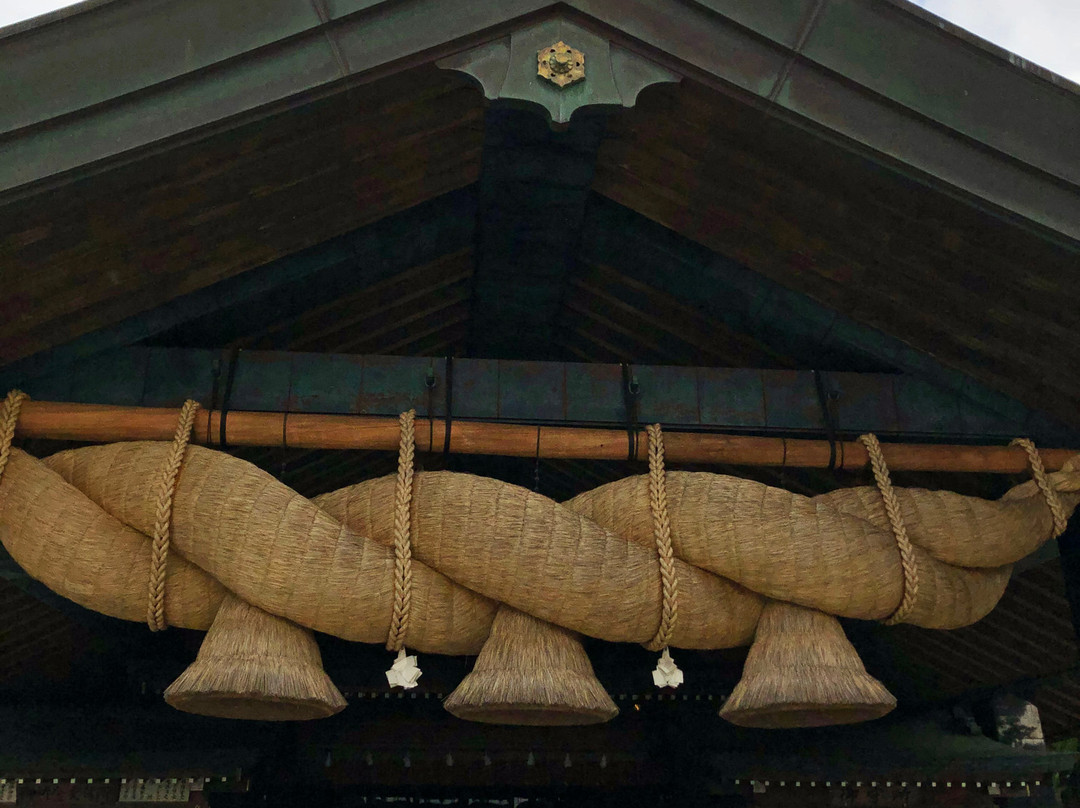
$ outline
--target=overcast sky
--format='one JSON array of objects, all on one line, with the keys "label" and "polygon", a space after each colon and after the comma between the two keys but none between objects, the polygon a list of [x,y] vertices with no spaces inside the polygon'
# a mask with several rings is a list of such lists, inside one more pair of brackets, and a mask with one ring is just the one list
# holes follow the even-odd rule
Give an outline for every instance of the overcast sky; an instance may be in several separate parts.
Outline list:
[{"label": "overcast sky", "polygon": [[[1033,62],[1080,82],[1080,0],[914,0],[921,6]],[[72,4],[63,0],[0,0],[0,26]]]},{"label": "overcast sky", "polygon": [[958,25],[1027,59],[1080,83],[1080,0],[914,0],[918,5]]}]

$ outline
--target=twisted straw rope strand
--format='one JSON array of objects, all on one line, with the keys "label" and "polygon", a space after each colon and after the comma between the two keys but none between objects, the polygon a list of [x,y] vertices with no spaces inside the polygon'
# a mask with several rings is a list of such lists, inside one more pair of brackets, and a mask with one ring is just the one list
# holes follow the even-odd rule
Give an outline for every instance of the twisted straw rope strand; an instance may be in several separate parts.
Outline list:
[{"label": "twisted straw rope strand", "polygon": [[415,436],[414,426],[415,410],[409,410],[399,416],[400,430],[398,472],[395,487],[394,543],[395,559],[394,606],[390,631],[386,647],[391,651],[399,651],[404,647],[410,621],[412,584],[411,513],[414,474]]},{"label": "twisted straw rope strand", "polygon": [[1049,481],[1042,459],[1033,441],[1026,438],[1017,438],[1010,442],[1010,446],[1020,446],[1026,452],[1033,477],[1051,512],[1053,520],[1054,530],[1052,538],[1057,538],[1066,530],[1068,522],[1068,516],[1057,492]]},{"label": "twisted straw rope strand", "polygon": [[649,478],[650,508],[653,519],[654,535],[658,552],[662,586],[662,619],[656,635],[646,646],[648,650],[657,651],[667,647],[676,625],[678,614],[678,580],[676,572],[667,499],[663,436],[660,424],[654,424],[647,427],[649,443]]},{"label": "twisted straw rope strand", "polygon": [[876,483],[883,500],[886,512],[900,555],[903,574],[903,596],[900,604],[894,613],[882,622],[887,625],[894,625],[903,622],[913,609],[917,598],[919,585],[918,576],[918,567],[913,548],[904,525],[900,504],[892,485],[889,473],[879,441],[874,434],[864,434],[859,439],[868,451]]},{"label": "twisted straw rope strand", "polygon": [[166,569],[170,546],[171,524],[174,497],[179,474],[190,438],[195,417],[200,405],[196,401],[188,399],[182,407],[172,445],[163,468],[159,487],[154,529],[152,539],[152,551],[148,590],[147,624],[152,631],[161,631],[167,628],[165,613],[165,589]]}]

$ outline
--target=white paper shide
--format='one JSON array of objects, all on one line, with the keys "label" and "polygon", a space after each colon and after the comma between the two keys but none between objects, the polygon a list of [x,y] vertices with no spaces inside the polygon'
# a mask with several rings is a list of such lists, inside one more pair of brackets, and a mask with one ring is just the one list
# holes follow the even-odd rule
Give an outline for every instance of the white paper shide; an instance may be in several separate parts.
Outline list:
[{"label": "white paper shide", "polygon": [[385,673],[391,687],[400,687],[404,689],[410,689],[417,686],[417,681],[423,673],[417,665],[417,657],[413,655],[406,655],[406,651],[403,647],[398,652],[397,658],[390,669]]}]

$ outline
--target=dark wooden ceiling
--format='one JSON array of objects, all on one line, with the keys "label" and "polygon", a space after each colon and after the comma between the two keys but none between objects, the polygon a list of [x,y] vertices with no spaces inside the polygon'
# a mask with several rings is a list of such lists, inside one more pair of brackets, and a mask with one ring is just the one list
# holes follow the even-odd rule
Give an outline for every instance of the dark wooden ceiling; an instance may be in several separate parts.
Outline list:
[{"label": "dark wooden ceiling", "polygon": [[[1073,423],[1080,400],[1080,364],[1069,359],[1080,347],[1080,305],[1074,287],[1080,278],[1080,258],[1074,245],[1061,245],[1025,226],[992,216],[709,88],[688,81],[646,89],[635,108],[611,115],[590,156],[581,152],[576,128],[546,140],[546,157],[531,155],[519,144],[489,145],[489,171],[503,178],[480,185],[479,274],[470,283],[480,293],[464,327],[473,330],[473,353],[510,338],[509,352],[525,321],[547,341],[566,338],[554,325],[561,309],[604,303],[575,276],[566,249],[582,242],[582,194],[590,189],[858,323],[878,330],[1007,395]],[[0,247],[6,291],[0,311],[0,365],[65,343],[449,192],[480,181],[486,109],[480,94],[452,74],[427,66],[382,79],[201,141],[153,154],[69,186],[11,202],[0,213]],[[584,163],[570,180],[550,169],[560,152],[577,161],[595,159],[595,173]],[[514,197],[489,187],[533,197],[532,208],[516,211]],[[575,316],[570,328],[602,328]],[[528,354],[543,353],[530,336]],[[510,307],[518,288],[529,292]]]},{"label": "dark wooden ceiling", "polygon": [[483,99],[455,75],[432,68],[403,73],[220,135],[124,165],[86,181],[11,203],[0,209],[0,254],[5,290],[0,308],[0,365],[38,352],[387,216],[478,180],[483,132]]},{"label": "dark wooden ceiling", "polygon": [[593,189],[617,202],[859,322],[892,335],[1000,391],[1075,422],[1080,400],[1080,363],[1072,360],[1080,348],[1080,253],[1075,246],[1056,245],[1035,232],[977,210],[960,199],[931,192],[920,184],[698,84],[686,83],[647,89],[634,109],[612,118],[600,153]]}]

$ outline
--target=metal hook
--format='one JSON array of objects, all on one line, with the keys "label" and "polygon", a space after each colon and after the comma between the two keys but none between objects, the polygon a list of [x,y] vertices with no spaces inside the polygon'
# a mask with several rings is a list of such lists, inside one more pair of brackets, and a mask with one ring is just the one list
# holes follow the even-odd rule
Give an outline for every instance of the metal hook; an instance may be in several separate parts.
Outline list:
[{"label": "metal hook", "polygon": [[278,477],[281,482],[284,482],[284,478],[287,462],[287,458],[286,454],[288,449],[287,440],[287,421],[289,413],[287,409],[283,414],[282,427],[282,436],[281,457],[280,468]]},{"label": "metal hook", "polygon": [[538,424],[537,429],[536,448],[534,470],[534,480],[533,491],[539,493],[540,475],[540,450],[541,428]]},{"label": "metal hook", "polygon": [[814,369],[812,372],[827,438],[830,449],[830,456],[827,471],[832,472],[836,471],[837,447],[835,409],[835,403],[839,397],[839,392],[835,390],[826,391],[825,381],[822,373]]},{"label": "metal hook", "polygon": [[427,418],[429,422],[429,439],[427,449],[430,453],[433,449],[433,393],[437,383],[434,367],[434,360],[431,359],[425,381],[425,386],[427,390]]},{"label": "metal hook", "polygon": [[640,393],[640,386],[630,364],[625,362],[622,366],[622,371],[624,386],[624,404],[626,412],[626,423],[628,442],[628,462],[636,462],[638,451],[638,397]]}]

